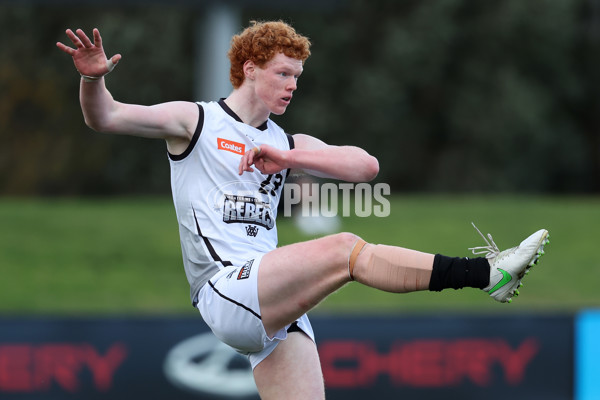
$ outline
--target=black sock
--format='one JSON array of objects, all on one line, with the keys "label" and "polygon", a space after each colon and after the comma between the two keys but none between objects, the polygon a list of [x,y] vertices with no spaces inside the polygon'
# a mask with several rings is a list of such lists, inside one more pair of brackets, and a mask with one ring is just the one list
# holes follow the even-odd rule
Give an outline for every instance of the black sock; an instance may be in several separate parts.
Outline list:
[{"label": "black sock", "polygon": [[432,274],[429,286],[429,291],[440,291],[447,288],[459,289],[465,287],[483,288],[489,285],[490,267],[488,260],[485,258],[453,258],[436,254],[434,260]]}]

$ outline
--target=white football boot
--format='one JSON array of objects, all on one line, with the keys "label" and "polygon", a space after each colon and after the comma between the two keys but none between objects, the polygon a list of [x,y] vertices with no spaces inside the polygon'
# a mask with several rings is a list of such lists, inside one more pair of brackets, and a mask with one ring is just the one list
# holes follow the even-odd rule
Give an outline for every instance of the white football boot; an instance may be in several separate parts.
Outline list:
[{"label": "white football boot", "polygon": [[479,230],[472,222],[474,227],[483,238],[487,245],[473,248],[469,248],[475,255],[484,254],[490,265],[490,284],[482,289],[499,302],[511,302],[513,296],[519,296],[518,288],[522,286],[521,280],[525,275],[529,273],[530,268],[536,264],[544,253],[544,246],[549,243],[549,234],[547,230],[542,229],[534,233],[524,240],[517,246],[501,252],[493,240],[491,234],[488,234],[489,241]]}]

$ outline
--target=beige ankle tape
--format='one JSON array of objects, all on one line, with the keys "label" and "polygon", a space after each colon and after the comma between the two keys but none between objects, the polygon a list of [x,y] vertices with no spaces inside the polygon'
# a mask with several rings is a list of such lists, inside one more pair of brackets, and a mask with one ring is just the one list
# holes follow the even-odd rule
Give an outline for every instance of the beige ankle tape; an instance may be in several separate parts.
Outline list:
[{"label": "beige ankle tape", "polygon": [[349,276],[352,281],[354,280],[353,272],[355,263],[358,256],[363,248],[366,244],[366,241],[363,240],[359,238],[355,244],[350,254],[348,264],[348,270]]},{"label": "beige ankle tape", "polygon": [[432,256],[428,254],[403,248],[377,244],[379,245],[373,245],[371,255],[366,267],[364,280],[361,278],[361,283],[389,292],[400,293],[410,292],[420,290],[425,290],[428,288],[432,269]]}]

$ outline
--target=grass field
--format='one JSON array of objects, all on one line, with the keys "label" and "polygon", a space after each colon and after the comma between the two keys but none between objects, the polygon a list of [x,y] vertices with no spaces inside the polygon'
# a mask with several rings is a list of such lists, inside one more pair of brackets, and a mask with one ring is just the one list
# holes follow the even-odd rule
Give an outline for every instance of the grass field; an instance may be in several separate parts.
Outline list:
[{"label": "grass field", "polygon": [[[189,303],[188,287],[183,270],[175,214],[170,198],[59,199],[0,199],[0,315],[174,314],[197,315]],[[436,293],[426,292],[397,295],[380,292],[352,283],[331,296],[316,309],[314,313],[462,313],[519,312],[569,313],[582,308],[600,307],[600,296],[596,287],[600,281],[600,262],[596,251],[600,218],[600,197],[516,197],[395,195],[391,198],[391,215],[386,218],[366,218],[350,217],[342,219],[342,229],[356,233],[370,242],[399,245],[428,252],[438,252],[453,256],[469,256],[467,248],[482,245],[483,241],[470,225],[473,220],[484,233],[490,232],[500,248],[512,247],[535,230],[544,227],[550,231],[551,241],[541,262],[526,279],[520,296],[511,304],[498,304],[474,289]],[[301,235],[290,219],[281,218],[279,222],[280,245],[310,238]]]}]

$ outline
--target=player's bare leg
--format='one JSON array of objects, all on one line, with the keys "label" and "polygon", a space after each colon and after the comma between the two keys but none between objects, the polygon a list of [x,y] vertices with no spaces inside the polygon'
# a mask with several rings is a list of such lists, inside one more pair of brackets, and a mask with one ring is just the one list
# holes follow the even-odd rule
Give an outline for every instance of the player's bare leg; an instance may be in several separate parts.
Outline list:
[{"label": "player's bare leg", "polygon": [[270,336],[297,319],[314,307],[325,298],[349,281],[347,262],[351,246],[358,240],[354,234],[341,233],[310,241],[297,243],[278,248],[264,255],[261,262],[258,279],[258,290],[261,316],[266,332]]},{"label": "player's bare leg", "polygon": [[[438,254],[434,255],[400,247],[369,244],[351,233],[341,233],[310,241],[282,247],[268,253],[263,257],[259,271],[258,288],[262,320],[268,335],[272,335],[310,310],[329,295],[353,279],[368,286],[382,290],[400,293],[424,290],[438,291],[448,288],[456,289],[470,287],[483,289],[491,294],[500,293],[496,299],[503,302],[511,300],[512,296],[518,294],[517,288],[523,276],[539,259],[547,242],[548,232],[542,229],[526,238],[516,247],[500,252],[495,245],[493,249],[486,246],[487,258],[452,258]],[[504,291],[496,289],[506,283],[510,283]],[[505,281],[498,282],[498,276],[506,276]],[[500,265],[505,274],[496,272]]]},{"label": "player's bare leg", "polygon": [[[352,251],[360,240],[355,234],[341,233],[310,241],[293,244],[279,248],[270,252],[263,257],[259,271],[258,287],[262,321],[268,335],[272,335],[310,310],[332,293],[351,281],[349,270],[349,263]],[[353,263],[353,276],[356,281],[378,289],[394,292],[408,292],[428,289],[434,259],[434,255],[397,247],[367,244],[360,249]]]},{"label": "player's bare leg", "polygon": [[303,400],[307,399],[318,400],[325,398],[323,377],[316,345],[308,336],[301,332],[290,332],[286,340],[279,343],[273,352],[254,369],[255,382],[262,400],[279,400],[283,399],[294,400]]}]

